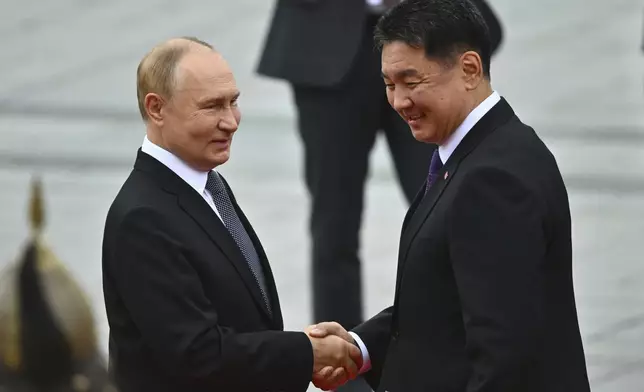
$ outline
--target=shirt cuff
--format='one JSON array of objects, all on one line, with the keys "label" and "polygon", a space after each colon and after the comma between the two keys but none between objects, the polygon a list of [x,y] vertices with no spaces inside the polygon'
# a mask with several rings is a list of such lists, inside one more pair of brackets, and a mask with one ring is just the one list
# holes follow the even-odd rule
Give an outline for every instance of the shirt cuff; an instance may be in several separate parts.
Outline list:
[{"label": "shirt cuff", "polygon": [[356,333],[352,332],[348,332],[354,339],[361,351],[362,355],[363,362],[362,366],[359,370],[359,374],[363,374],[367,372],[371,369],[371,363],[369,354],[367,348],[364,343]]}]

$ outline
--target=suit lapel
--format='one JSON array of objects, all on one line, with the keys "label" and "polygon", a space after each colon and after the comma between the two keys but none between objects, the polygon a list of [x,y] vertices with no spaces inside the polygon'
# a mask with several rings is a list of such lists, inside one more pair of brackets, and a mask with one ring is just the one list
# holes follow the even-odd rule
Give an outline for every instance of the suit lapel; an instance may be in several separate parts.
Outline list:
[{"label": "suit lapel", "polygon": [[248,233],[254,245],[259,256],[264,275],[268,293],[266,293],[271,304],[272,313],[273,317],[274,327],[279,330],[283,329],[283,322],[279,299],[273,274],[265,252],[254,230],[241,210],[235,202],[235,204],[238,214]]},{"label": "suit lapel", "polygon": [[[279,299],[273,274],[265,252],[257,235],[243,212],[236,201],[236,199],[231,189],[222,175],[222,179],[235,209],[254,246],[259,257],[263,272],[264,272],[265,281],[268,292],[266,293],[271,304],[274,326],[278,329],[283,329],[283,321],[281,313]],[[262,301],[262,307],[265,308]]]},{"label": "suit lapel", "polygon": [[208,235],[211,239],[223,252],[238,272],[245,284],[247,288],[251,293],[258,307],[269,320],[271,319],[263,299],[262,293],[252,272],[248,264],[241,251],[230,234],[228,230],[212,210],[205,200],[193,191],[191,192],[185,192],[179,195],[179,205]]},{"label": "suit lapel", "polygon": [[401,237],[405,232],[411,218],[414,214],[419,205],[422,201],[424,197],[424,191],[425,187],[424,185],[416,195],[411,204],[404,218],[401,230]]},{"label": "suit lapel", "polygon": [[[416,209],[408,219],[408,223],[401,236],[400,253],[400,262],[404,265],[411,243],[438,201],[454,175],[458,166],[458,162],[450,162],[454,164],[444,166],[439,173],[437,179],[424,197],[421,195],[421,199]],[[445,176],[446,172],[450,175]]]},{"label": "suit lapel", "polygon": [[[264,302],[261,291],[250,268],[241,251],[224,225],[205,200],[177,175],[158,161],[139,150],[139,153],[135,167],[150,173],[158,179],[165,190],[177,196],[179,206],[197,223],[234,266],[255,301],[257,306],[269,321],[273,322]],[[235,205],[239,215],[239,208]]]}]

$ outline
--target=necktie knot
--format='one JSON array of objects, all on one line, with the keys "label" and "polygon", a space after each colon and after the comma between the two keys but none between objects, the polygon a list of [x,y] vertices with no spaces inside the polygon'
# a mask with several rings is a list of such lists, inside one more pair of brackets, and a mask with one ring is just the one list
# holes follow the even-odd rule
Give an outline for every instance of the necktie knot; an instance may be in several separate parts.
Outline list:
[{"label": "necktie knot", "polygon": [[206,184],[206,188],[213,196],[219,194],[225,190],[224,184],[219,174],[214,171],[209,171]]},{"label": "necktie knot", "polygon": [[428,176],[427,178],[426,191],[433,185],[437,178],[438,174],[443,167],[443,163],[441,159],[437,148],[433,154],[431,159]]},{"label": "necktie knot", "polygon": [[440,155],[437,148],[433,153],[432,158],[430,164],[430,174],[436,174],[441,170],[443,166],[443,162],[440,158]]}]

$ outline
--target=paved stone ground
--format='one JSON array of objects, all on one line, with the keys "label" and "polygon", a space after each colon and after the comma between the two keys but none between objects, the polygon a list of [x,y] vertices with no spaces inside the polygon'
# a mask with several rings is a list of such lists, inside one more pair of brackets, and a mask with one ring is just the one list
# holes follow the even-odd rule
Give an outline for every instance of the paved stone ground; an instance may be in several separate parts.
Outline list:
[{"label": "paved stone ground", "polygon": [[[143,135],[143,125],[137,120],[134,83],[137,61],[154,44],[174,35],[195,35],[210,41],[230,60],[243,93],[242,104],[245,117],[235,141],[232,161],[222,169],[263,241],[274,267],[288,329],[301,329],[309,323],[308,244],[306,216],[308,203],[301,179],[301,150],[293,124],[293,110],[288,88],[281,83],[259,78],[253,72],[273,4],[254,0],[173,2],[160,0],[71,1],[3,0],[0,15],[0,34],[5,38],[0,57],[0,223],[0,268],[15,256],[26,235],[26,206],[29,178],[36,173],[44,178],[49,216],[48,239],[81,282],[94,303],[104,348],[107,332],[101,292],[100,251],[103,222],[109,204],[127,174]],[[574,225],[575,279],[579,313],[594,392],[640,391],[644,382],[644,266],[641,262],[644,207],[644,145],[643,58],[639,52],[644,8],[639,0],[544,0],[537,2],[492,0],[506,27],[507,39],[492,68],[494,87],[511,102],[518,114],[541,134],[558,159],[569,188]],[[405,208],[384,144],[379,141],[373,154],[363,235],[367,305],[366,314],[372,315],[392,302],[398,232]]]}]

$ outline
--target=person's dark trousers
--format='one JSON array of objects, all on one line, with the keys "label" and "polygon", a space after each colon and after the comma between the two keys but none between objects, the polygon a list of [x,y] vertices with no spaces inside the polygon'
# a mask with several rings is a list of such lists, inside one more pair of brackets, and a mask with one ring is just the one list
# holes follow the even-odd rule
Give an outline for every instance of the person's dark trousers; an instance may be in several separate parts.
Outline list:
[{"label": "person's dark trousers", "polygon": [[[317,88],[293,86],[294,97],[298,112],[298,123],[305,150],[305,170],[306,184],[312,199],[310,223],[312,238],[312,272],[314,322],[337,321],[348,330],[363,322],[363,310],[359,240],[365,183],[368,173],[369,157],[376,137],[381,130],[386,137],[405,198],[409,203],[425,181],[431,156],[435,146],[422,143],[414,139],[408,126],[387,103],[385,86],[381,76],[381,53],[374,48],[372,33],[377,18],[371,15],[361,46],[351,70],[341,84],[332,88]],[[375,208],[385,209],[390,207],[383,205]]]}]

